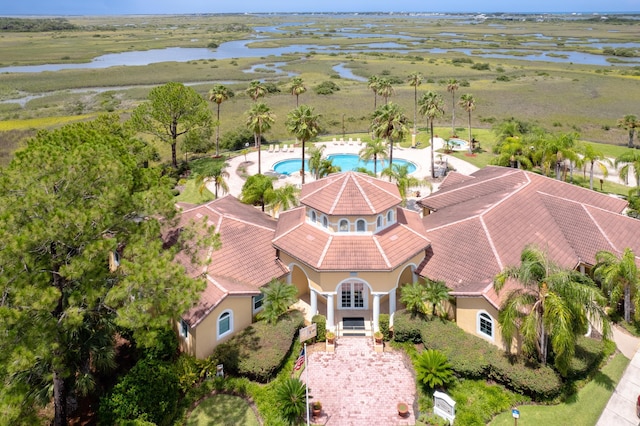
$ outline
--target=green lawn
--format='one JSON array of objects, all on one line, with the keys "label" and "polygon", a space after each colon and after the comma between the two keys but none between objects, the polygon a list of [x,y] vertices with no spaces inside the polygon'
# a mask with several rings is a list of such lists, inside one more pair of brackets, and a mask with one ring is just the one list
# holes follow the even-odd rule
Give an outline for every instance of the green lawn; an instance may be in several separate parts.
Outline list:
[{"label": "green lawn", "polygon": [[[596,374],[594,378],[565,403],[552,406],[532,405],[519,407],[520,415],[518,422],[519,426],[538,425],[594,425],[605,407],[615,387],[628,364],[629,360],[621,354],[617,354],[613,359]],[[510,410],[496,417],[490,424],[494,426],[513,426],[514,420]]]},{"label": "green lawn", "polygon": [[187,426],[211,426],[216,425],[233,426],[257,426],[260,424],[254,412],[247,402],[242,398],[235,396],[223,394],[216,394],[204,400],[193,410],[186,423]]},{"label": "green lawn", "polygon": [[194,204],[202,204],[212,200],[216,197],[206,188],[203,189],[202,194],[200,193],[199,188],[195,183],[195,179],[188,179],[185,184],[184,190],[175,198],[175,202],[182,202]]}]

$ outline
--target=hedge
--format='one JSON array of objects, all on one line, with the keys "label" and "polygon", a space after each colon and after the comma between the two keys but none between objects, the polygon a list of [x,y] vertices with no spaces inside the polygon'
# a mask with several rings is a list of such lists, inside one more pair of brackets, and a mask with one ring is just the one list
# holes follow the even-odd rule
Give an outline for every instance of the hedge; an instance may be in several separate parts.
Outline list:
[{"label": "hedge", "polygon": [[315,323],[317,328],[316,341],[321,342],[325,340],[326,336],[326,317],[323,315],[319,314],[312,316],[312,323]]},{"label": "hedge", "polygon": [[228,341],[216,347],[213,357],[224,365],[225,373],[242,376],[264,383],[273,378],[281,368],[291,349],[292,343],[300,329],[304,324],[304,319],[302,313],[298,311],[292,311],[280,317],[276,324],[268,324],[264,321],[256,322]]}]

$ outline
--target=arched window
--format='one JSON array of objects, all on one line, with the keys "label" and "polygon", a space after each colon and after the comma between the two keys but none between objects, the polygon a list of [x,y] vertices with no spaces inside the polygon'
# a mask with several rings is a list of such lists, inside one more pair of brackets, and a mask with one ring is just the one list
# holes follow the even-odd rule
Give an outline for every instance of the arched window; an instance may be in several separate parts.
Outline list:
[{"label": "arched window", "polygon": [[314,223],[317,221],[317,215],[315,211],[314,210],[310,210],[309,214],[310,220],[313,224]]},{"label": "arched window", "polygon": [[394,215],[393,210],[389,210],[387,213],[387,224],[390,224],[394,222]]},{"label": "arched window", "polygon": [[359,232],[365,232],[366,230],[366,221],[363,219],[358,219],[356,223],[356,231]]},{"label": "arched window", "polygon": [[349,223],[347,219],[341,219],[339,223],[339,232],[348,232],[349,230]]},{"label": "arched window", "polygon": [[322,218],[322,226],[325,228],[329,227],[328,226],[328,220],[327,216],[323,215]]},{"label": "arched window", "polygon": [[229,310],[225,310],[218,318],[217,325],[218,335],[218,339],[219,339],[227,335],[233,331],[233,312]]},{"label": "arched window", "polygon": [[477,330],[479,334],[492,339],[494,338],[494,334],[493,319],[488,313],[482,311],[478,313]]},{"label": "arched window", "polygon": [[383,224],[383,219],[382,215],[380,215],[377,217],[376,224],[376,228],[378,229],[382,228]]}]

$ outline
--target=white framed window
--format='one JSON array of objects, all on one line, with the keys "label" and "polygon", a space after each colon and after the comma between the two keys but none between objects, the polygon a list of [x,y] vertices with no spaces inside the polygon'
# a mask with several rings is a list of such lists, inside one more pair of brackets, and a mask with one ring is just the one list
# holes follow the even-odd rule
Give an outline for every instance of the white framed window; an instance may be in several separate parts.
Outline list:
[{"label": "white framed window", "polygon": [[338,226],[339,232],[348,232],[349,230],[349,221],[346,219],[341,219],[339,222],[339,228]]},{"label": "white framed window", "polygon": [[383,227],[383,219],[382,215],[379,215],[376,220],[376,228],[379,229]]},{"label": "white framed window", "polygon": [[479,335],[486,337],[492,340],[494,339],[494,321],[492,317],[488,313],[484,311],[480,311],[477,316],[477,331]]},{"label": "white framed window", "polygon": [[189,330],[189,326],[187,322],[183,319],[180,320],[179,328],[179,332],[181,337],[186,338],[188,337]]},{"label": "white framed window", "polygon": [[358,219],[356,222],[356,231],[359,232],[365,232],[366,230],[366,221],[363,219]]},{"label": "white framed window", "polygon": [[328,219],[326,215],[323,215],[322,218],[322,226],[325,228],[329,227],[328,226]]},{"label": "white framed window", "polygon": [[340,302],[339,309],[367,309],[367,303],[368,293],[364,283],[355,281],[357,282],[345,282],[341,284],[339,292],[340,298]]},{"label": "white framed window", "polygon": [[233,331],[233,312],[230,310],[226,310],[222,312],[218,318],[217,324],[218,338],[219,339],[229,334]]},{"label": "white framed window", "polygon": [[390,224],[394,222],[394,214],[393,210],[389,210],[387,213],[387,224]]},{"label": "white framed window", "polygon": [[254,313],[262,309],[264,300],[264,295],[265,294],[261,293],[260,294],[252,297],[253,311]]},{"label": "white framed window", "polygon": [[313,224],[314,223],[317,221],[317,214],[315,210],[310,210],[309,215],[310,220]]}]

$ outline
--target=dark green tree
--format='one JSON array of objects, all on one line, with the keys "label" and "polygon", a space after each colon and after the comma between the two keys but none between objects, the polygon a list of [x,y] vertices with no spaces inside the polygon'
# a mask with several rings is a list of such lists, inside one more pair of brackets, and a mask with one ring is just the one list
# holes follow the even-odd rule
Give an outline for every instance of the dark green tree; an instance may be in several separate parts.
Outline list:
[{"label": "dark green tree", "polygon": [[264,296],[263,301],[263,309],[258,315],[258,319],[263,319],[272,324],[275,324],[280,316],[284,314],[296,301],[297,290],[295,286],[289,284],[277,279],[273,279],[268,285],[262,287],[260,290]]},{"label": "dark green tree", "polygon": [[275,400],[280,412],[289,425],[295,425],[300,424],[306,412],[306,393],[305,384],[300,380],[296,378],[287,378],[278,384],[275,390]]},{"label": "dark green tree", "polygon": [[262,134],[270,129],[272,124],[275,122],[275,115],[271,110],[268,105],[262,102],[254,103],[247,113],[246,125],[254,134],[255,147],[258,152],[258,174],[261,174],[261,146]]},{"label": "dark green tree", "polygon": [[260,174],[255,175],[249,176],[242,187],[240,200],[244,203],[248,204],[261,206],[262,211],[265,212],[265,205],[269,204],[273,195],[273,178]]},{"label": "dark green tree", "polygon": [[427,389],[432,390],[445,386],[454,380],[452,366],[448,361],[447,357],[440,351],[432,349],[427,349],[418,356],[415,362],[415,368],[418,382],[422,383]]},{"label": "dark green tree", "polygon": [[444,281],[432,280],[427,279],[425,285],[425,299],[430,303],[432,308],[430,313],[434,316],[438,315],[438,307],[441,307],[442,312],[442,304],[447,301],[448,301],[450,297],[449,290]]},{"label": "dark green tree", "polygon": [[302,184],[305,184],[305,168],[304,164],[305,148],[306,142],[316,137],[320,129],[319,115],[315,113],[313,108],[303,104],[290,112],[287,117],[286,124],[288,132],[295,136],[302,144],[302,163],[301,174]]},{"label": "dark green tree", "polygon": [[235,95],[233,91],[229,89],[225,86],[221,84],[216,84],[213,88],[208,91],[209,100],[216,103],[217,107],[216,134],[216,140],[215,144],[216,148],[216,156],[219,156],[219,147],[220,125],[220,108],[222,103]]},{"label": "dark green tree", "polygon": [[176,150],[178,138],[191,132],[198,131],[212,127],[213,123],[212,114],[204,98],[197,93],[194,89],[175,82],[169,82],[162,86],[158,86],[150,91],[147,101],[138,106],[132,113],[131,121],[136,129],[142,132],[150,134],[164,142],[170,144],[172,152],[172,165],[177,169],[177,157]]},{"label": "dark green tree", "polygon": [[291,82],[290,87],[290,91],[292,95],[296,97],[296,107],[300,106],[299,105],[299,96],[307,91],[307,89],[302,78],[300,77],[294,77]]},{"label": "dark green tree", "polygon": [[400,296],[400,300],[406,307],[406,308],[413,316],[418,315],[426,315],[426,293],[424,284],[416,281],[411,284],[406,284],[401,287]]},{"label": "dark green tree", "polygon": [[[622,298],[624,302],[624,320],[629,323],[631,320],[631,306],[635,307],[636,316],[640,316],[640,299],[638,295],[640,292],[640,272],[636,263],[636,259],[634,253],[630,248],[626,248],[619,257],[612,253],[607,251],[599,251],[596,255],[596,264],[592,271],[594,278],[601,282],[606,294],[609,295],[609,301],[614,307]],[[635,303],[632,305],[632,295],[634,295]]]},{"label": "dark green tree", "polygon": [[[175,320],[194,304],[204,286],[202,281],[189,279],[184,270],[173,262],[173,255],[182,247],[181,240],[170,250],[164,249],[160,236],[175,214],[170,178],[162,177],[159,170],[139,167],[140,160],[133,155],[126,130],[118,130],[115,123],[86,122],[66,126],[58,130],[39,132],[0,174],[0,319],[4,331],[0,335],[0,411],[5,421],[29,423],[40,404],[54,401],[54,425],[66,425],[68,396],[91,393],[95,382],[92,375],[99,369],[113,367],[114,327],[118,326],[128,332],[139,347],[152,346],[159,334],[171,327]],[[207,239],[206,244],[215,244],[214,239]]]},{"label": "dark green tree", "polygon": [[419,111],[421,115],[425,116],[428,122],[430,131],[431,157],[431,177],[435,179],[434,156],[434,131],[433,126],[434,120],[444,114],[443,100],[441,96],[432,91],[428,91],[423,94],[418,103],[420,107]]},{"label": "dark green tree", "polygon": [[374,175],[377,175],[377,168],[378,158],[383,159],[383,160],[389,158],[382,140],[378,139],[373,139],[368,141],[367,141],[365,146],[360,150],[359,155],[360,158],[365,161],[374,160],[374,169],[373,171]]},{"label": "dark green tree", "polygon": [[389,168],[392,168],[393,162],[393,146],[395,141],[402,141],[408,133],[407,123],[407,119],[399,105],[392,103],[385,103],[374,112],[373,118],[371,126],[374,136],[386,140],[389,144]]}]

